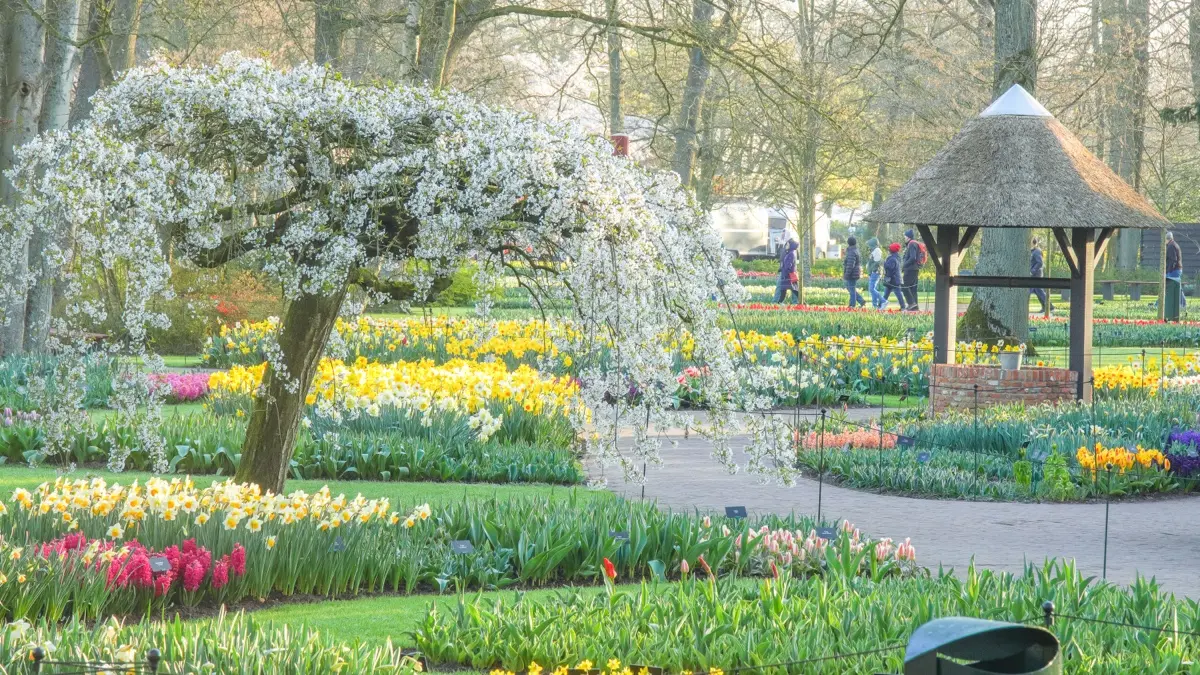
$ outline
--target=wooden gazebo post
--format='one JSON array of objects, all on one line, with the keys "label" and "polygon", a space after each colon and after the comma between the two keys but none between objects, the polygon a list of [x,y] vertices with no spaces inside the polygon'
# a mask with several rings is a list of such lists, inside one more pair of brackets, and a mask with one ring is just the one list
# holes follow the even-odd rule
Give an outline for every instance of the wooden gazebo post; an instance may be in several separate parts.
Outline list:
[{"label": "wooden gazebo post", "polygon": [[1116,228],[1051,228],[1070,269],[1070,278],[1014,276],[960,276],[957,271],[963,253],[981,228],[940,225],[936,226],[937,236],[929,225],[918,225],[917,229],[925,243],[936,273],[934,316],[934,364],[955,364],[957,308],[957,292],[959,287],[985,287],[1070,289],[1069,350],[1069,369],[1078,374],[1076,397],[1090,402],[1092,394],[1092,325],[1095,264]]}]

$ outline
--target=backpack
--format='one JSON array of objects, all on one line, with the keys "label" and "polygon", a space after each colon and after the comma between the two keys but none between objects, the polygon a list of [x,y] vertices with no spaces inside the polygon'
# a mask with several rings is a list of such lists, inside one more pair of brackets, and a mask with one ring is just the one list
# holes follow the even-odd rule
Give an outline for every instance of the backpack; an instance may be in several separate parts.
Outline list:
[{"label": "backpack", "polygon": [[928,253],[925,244],[921,242],[917,242],[918,250],[917,260],[919,265],[921,266],[925,265],[928,259]]}]

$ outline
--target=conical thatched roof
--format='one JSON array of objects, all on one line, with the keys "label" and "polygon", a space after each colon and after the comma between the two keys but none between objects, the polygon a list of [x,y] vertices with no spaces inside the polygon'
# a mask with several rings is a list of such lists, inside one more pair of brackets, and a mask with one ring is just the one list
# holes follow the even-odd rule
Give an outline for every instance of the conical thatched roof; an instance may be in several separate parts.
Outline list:
[{"label": "conical thatched roof", "polygon": [[1170,223],[1145,199],[1101,161],[1020,86],[1015,85],[975,119],[970,120],[946,146],[865,219],[870,221],[930,225],[955,225],[989,227],[1160,228]]}]

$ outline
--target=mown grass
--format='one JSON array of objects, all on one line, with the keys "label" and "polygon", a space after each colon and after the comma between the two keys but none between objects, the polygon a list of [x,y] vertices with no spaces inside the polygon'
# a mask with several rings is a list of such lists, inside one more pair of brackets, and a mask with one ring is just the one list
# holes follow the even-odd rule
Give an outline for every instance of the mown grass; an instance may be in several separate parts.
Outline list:
[{"label": "mown grass", "polygon": [[[411,633],[434,605],[441,611],[453,611],[457,606],[458,595],[451,593],[441,595],[379,596],[375,597],[305,603],[281,604],[250,612],[256,623],[295,628],[302,626],[318,631],[329,639],[351,642],[358,640],[371,645],[381,645],[389,638],[396,646],[409,647],[413,645]],[[492,591],[466,594],[468,599],[479,597],[489,606],[498,601],[511,606],[522,593],[528,601],[551,600],[557,595],[571,590],[590,595],[604,592],[604,586],[592,586],[524,591]],[[618,589],[637,590],[638,584],[617,585]],[[673,584],[662,584],[654,588],[669,589]]]}]

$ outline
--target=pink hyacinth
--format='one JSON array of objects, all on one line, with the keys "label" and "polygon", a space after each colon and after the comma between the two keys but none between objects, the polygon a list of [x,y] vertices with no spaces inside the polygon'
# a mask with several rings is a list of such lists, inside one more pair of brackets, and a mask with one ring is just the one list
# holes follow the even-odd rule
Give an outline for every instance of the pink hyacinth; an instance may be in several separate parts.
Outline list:
[{"label": "pink hyacinth", "polygon": [[234,545],[231,557],[232,567],[237,576],[241,576],[245,574],[246,566],[246,553],[244,547],[239,543]]},{"label": "pink hyacinth", "polygon": [[151,386],[160,391],[167,397],[175,402],[185,402],[197,400],[207,395],[209,375],[205,373],[169,373],[159,374],[150,375]]},{"label": "pink hyacinth", "polygon": [[205,575],[205,568],[199,559],[192,559],[184,569],[183,576],[183,587],[186,592],[194,592],[199,589]]},{"label": "pink hyacinth", "polygon": [[225,586],[229,580],[229,567],[228,556],[224,556],[213,567],[211,584],[214,589],[219,589]]}]

